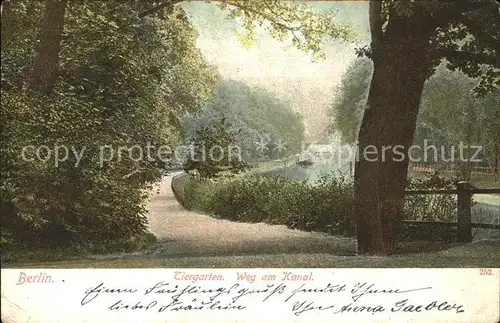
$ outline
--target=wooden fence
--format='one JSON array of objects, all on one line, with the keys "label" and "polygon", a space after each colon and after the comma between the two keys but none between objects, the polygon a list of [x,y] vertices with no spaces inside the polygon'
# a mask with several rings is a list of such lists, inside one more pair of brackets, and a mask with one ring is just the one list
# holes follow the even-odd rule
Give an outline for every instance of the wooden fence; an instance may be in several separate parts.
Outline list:
[{"label": "wooden fence", "polygon": [[500,224],[482,223],[472,223],[472,196],[475,194],[500,194],[500,189],[481,189],[473,187],[469,182],[463,181],[458,183],[456,189],[442,190],[414,190],[406,191],[406,195],[439,194],[457,194],[457,222],[442,222],[420,221],[404,221],[405,223],[424,224],[433,224],[447,226],[458,226],[457,235],[457,241],[462,242],[472,242],[472,228],[479,228],[496,229],[500,230]]}]

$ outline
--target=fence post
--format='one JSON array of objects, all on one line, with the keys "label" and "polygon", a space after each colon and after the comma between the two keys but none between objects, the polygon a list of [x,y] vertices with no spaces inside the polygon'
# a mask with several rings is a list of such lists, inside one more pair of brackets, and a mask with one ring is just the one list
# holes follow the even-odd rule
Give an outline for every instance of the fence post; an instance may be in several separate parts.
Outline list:
[{"label": "fence post", "polygon": [[457,199],[458,221],[458,238],[457,236],[459,242],[472,242],[472,235],[471,228],[472,230],[471,219],[472,195],[470,191],[471,186],[469,182],[463,181],[457,183]]}]

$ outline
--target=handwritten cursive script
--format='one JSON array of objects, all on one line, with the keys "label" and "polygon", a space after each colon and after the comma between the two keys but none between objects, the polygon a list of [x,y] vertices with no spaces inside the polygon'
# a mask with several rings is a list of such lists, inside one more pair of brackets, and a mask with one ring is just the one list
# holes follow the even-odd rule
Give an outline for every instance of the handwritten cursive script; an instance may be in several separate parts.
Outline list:
[{"label": "handwritten cursive script", "polygon": [[[237,282],[225,283],[228,279],[220,278],[223,276],[205,276],[210,283],[203,283],[198,281],[201,276],[187,276],[183,279],[162,280],[148,286],[108,286],[105,282],[101,282],[87,289],[81,299],[81,306],[90,306],[95,303],[113,312],[128,311],[166,312],[209,311],[240,311],[268,303],[285,305],[296,316],[308,313],[319,312],[337,315],[348,313],[364,313],[374,315],[381,313],[399,313],[441,312],[462,313],[466,310],[463,305],[446,299],[432,299],[432,294],[428,292],[425,298],[411,299],[413,295],[431,290],[432,286],[413,286],[402,288],[380,286],[373,282],[361,281],[348,283],[329,282],[322,284],[312,282],[311,276],[303,275],[304,279],[290,283],[282,278],[281,282],[257,284],[254,278],[250,279],[242,278],[248,276],[239,274]],[[422,299],[429,300],[424,303]],[[192,283],[193,279],[198,283]]]}]

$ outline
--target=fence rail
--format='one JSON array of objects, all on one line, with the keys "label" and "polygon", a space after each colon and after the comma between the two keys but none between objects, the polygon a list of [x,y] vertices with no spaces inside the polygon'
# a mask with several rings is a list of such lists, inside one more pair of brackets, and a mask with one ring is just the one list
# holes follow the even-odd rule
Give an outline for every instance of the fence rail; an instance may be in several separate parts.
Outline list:
[{"label": "fence rail", "polygon": [[457,235],[457,240],[460,242],[472,242],[472,228],[479,228],[500,229],[500,224],[480,223],[472,223],[472,196],[475,194],[500,194],[500,188],[496,189],[482,189],[473,187],[469,182],[463,181],[458,183],[456,189],[430,190],[412,190],[406,191],[406,195],[444,194],[457,194],[457,206],[458,218],[457,222],[441,222],[419,221],[405,221],[405,223],[424,224],[435,224],[445,226],[458,226]]},{"label": "fence rail", "polygon": [[[412,195],[431,194],[458,194],[458,190],[456,189],[437,189],[435,190],[412,190],[406,191],[407,196],[408,195]],[[467,190],[473,195],[474,194],[500,194],[500,189],[486,189],[471,188]]]},{"label": "fence rail", "polygon": [[[417,172],[432,172],[438,170],[445,173],[451,173],[455,172],[460,169],[457,165],[451,164],[422,164],[417,163],[409,165],[410,170]],[[497,175],[498,169],[494,167],[490,166],[488,167],[472,165],[470,170],[471,174],[484,175]]]},{"label": "fence rail", "polygon": [[[405,223],[409,223],[419,225],[435,225],[449,227],[457,227],[459,223],[455,222],[442,222],[428,221],[424,221],[406,220]],[[499,229],[500,231],[500,224],[490,223],[471,223],[471,227],[474,228],[495,229]]]}]

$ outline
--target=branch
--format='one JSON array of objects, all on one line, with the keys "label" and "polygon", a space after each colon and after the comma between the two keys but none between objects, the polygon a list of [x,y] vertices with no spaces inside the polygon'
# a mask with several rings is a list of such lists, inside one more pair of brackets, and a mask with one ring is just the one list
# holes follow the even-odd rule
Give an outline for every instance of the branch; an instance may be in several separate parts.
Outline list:
[{"label": "branch", "polygon": [[[245,11],[250,12],[261,17],[266,20],[289,31],[300,31],[300,26],[296,27],[289,26],[269,17],[262,13],[258,11],[243,5],[230,1],[223,1],[228,5],[233,6],[241,9]],[[283,19],[281,16],[277,16],[278,20],[280,17]],[[272,10],[271,13],[275,14]]]},{"label": "branch", "polygon": [[156,6],[139,13],[137,17],[142,18],[148,15],[152,14],[165,8],[168,6],[176,4],[185,1],[183,0],[167,0],[164,2]]},{"label": "branch", "polygon": [[[270,12],[278,19],[281,19],[290,25],[288,27],[285,25],[265,17],[262,15],[264,18],[284,28],[289,30],[293,34],[294,38],[297,38],[294,32],[295,31],[300,31],[303,26],[302,22],[300,26],[292,27],[293,21],[291,21],[273,10],[271,6],[269,6],[268,2],[265,1],[264,3]],[[318,30],[314,28],[309,28],[310,31],[315,32],[320,34],[323,32],[320,30]],[[296,14],[294,11],[295,19],[300,20],[300,19]]]},{"label": "branch", "polygon": [[264,3],[268,9],[273,15],[279,19],[280,17],[286,22],[291,24],[291,22],[280,15],[274,11],[270,5],[265,1]]},{"label": "branch", "polygon": [[464,1],[456,4],[457,10],[458,10],[462,13],[466,13],[479,10],[490,6],[494,6],[498,7],[499,4],[496,1],[492,0],[484,0],[482,1],[472,1],[474,2],[468,1]]},{"label": "branch", "polygon": [[494,55],[490,55],[482,53],[475,53],[453,50],[455,49],[439,49],[434,52],[435,58],[447,58],[448,60],[452,60],[456,59],[464,61],[473,61],[477,62],[481,64],[485,64],[500,68],[500,56]]},{"label": "branch", "polygon": [[462,17],[461,21],[470,31],[472,35],[479,40],[480,40],[487,44],[493,48],[494,48],[498,55],[500,56],[500,40],[484,32],[484,27],[472,20],[466,17]]},{"label": "branch", "polygon": [[444,25],[453,20],[459,19],[463,17],[463,14],[472,12],[491,7],[491,9],[498,8],[500,4],[494,0],[464,0],[460,1],[449,2],[443,3],[443,7],[435,12],[433,16],[434,20],[436,26]]}]

